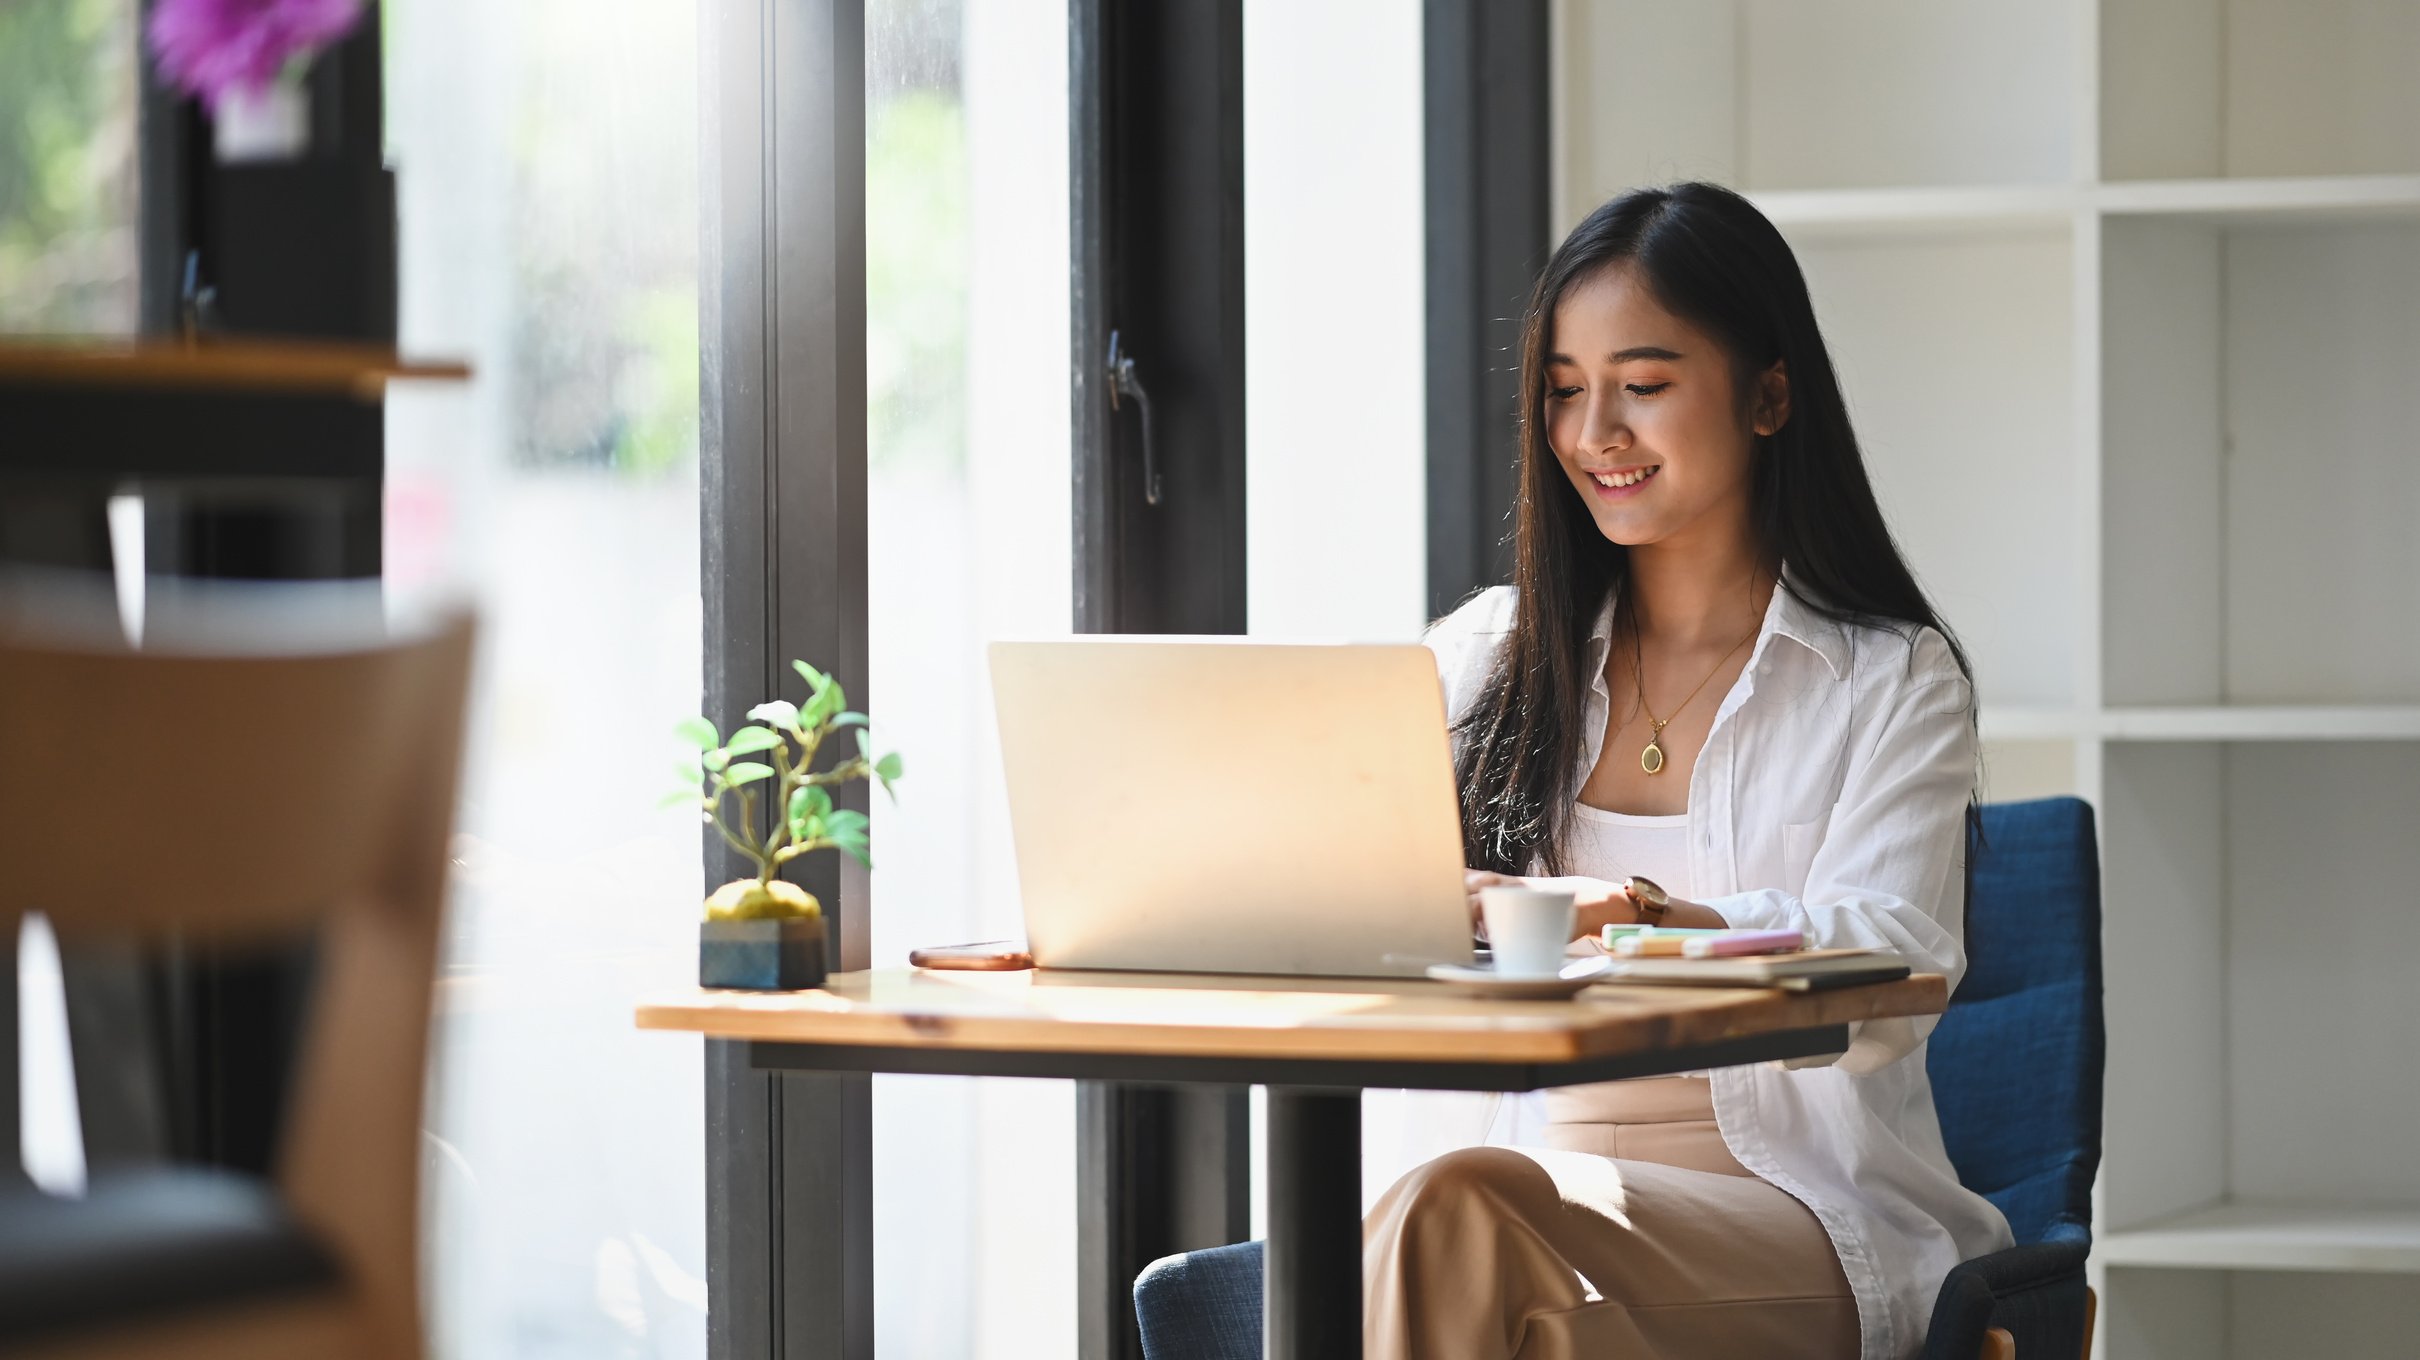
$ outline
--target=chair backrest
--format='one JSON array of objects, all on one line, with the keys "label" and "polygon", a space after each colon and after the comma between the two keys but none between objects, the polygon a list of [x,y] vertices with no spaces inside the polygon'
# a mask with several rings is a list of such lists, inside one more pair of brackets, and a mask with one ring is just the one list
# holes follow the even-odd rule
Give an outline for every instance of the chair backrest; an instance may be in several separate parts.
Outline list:
[{"label": "chair backrest", "polygon": [[2090,1192],[2100,1159],[2104,1051],[2099,866],[2092,808],[2076,798],[2055,798],[1983,807],[1979,837],[1970,842],[1973,870],[1967,932],[1968,970],[1930,1041],[1928,1067],[1947,1150],[1962,1182],[2001,1208],[2019,1244],[2090,1236]]},{"label": "chair backrest", "polygon": [[473,632],[468,616],[455,616],[409,641],[236,655],[172,655],[60,644],[0,631],[0,926],[40,910],[61,938],[300,939],[316,932],[316,979],[276,1166],[279,1194],[337,1256],[387,1355],[419,1355],[417,1214],[424,1067]]}]

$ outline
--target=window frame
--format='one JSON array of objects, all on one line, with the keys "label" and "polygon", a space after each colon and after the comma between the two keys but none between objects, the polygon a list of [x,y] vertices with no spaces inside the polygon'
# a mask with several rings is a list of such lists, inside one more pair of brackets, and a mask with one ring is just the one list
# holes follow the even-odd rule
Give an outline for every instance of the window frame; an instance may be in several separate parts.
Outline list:
[{"label": "window frame", "polygon": [[1428,607],[1437,618],[1481,587],[1510,581],[1512,514],[1517,494],[1520,325],[1532,283],[1551,250],[1551,12],[1546,0],[1423,0],[1424,206],[1425,210]]},{"label": "window frame", "polygon": [[[864,16],[862,0],[733,0],[702,11],[706,201],[701,541],[705,598],[706,713],[727,724],[778,681],[790,656],[824,661],[867,703],[864,207]],[[1071,0],[1070,48],[1074,629],[1087,632],[1242,632],[1244,624],[1241,14],[1229,3],[1140,7]],[[870,1078],[756,1071],[739,1045],[707,1043],[709,1354],[718,1360],[769,1355],[871,1356],[873,1337]],[[1240,1239],[1250,1226],[1245,1092],[1085,1082],[1079,1090],[1080,1349],[1085,1357],[1139,1356],[1129,1292],[1140,1265],[1168,1251]],[[795,876],[829,904],[832,953],[843,969],[867,966],[870,880],[862,870],[807,858]],[[1110,406],[1109,330],[1117,329],[1152,398],[1166,496],[1149,505],[1141,483],[1142,433],[1131,400]],[[726,848],[705,841],[705,882],[734,873]]]},{"label": "window frame", "polygon": [[[867,585],[863,4],[858,0],[712,0],[701,5],[701,554],[705,713],[727,731],[780,684],[793,657],[817,663],[869,708]],[[708,1354],[715,1358],[873,1355],[871,1077],[769,1072],[750,1066],[744,1043],[705,1041]],[[827,954],[841,970],[869,964],[870,875],[851,861],[805,856],[783,871],[826,903]],[[739,876],[745,868],[717,837],[701,834],[705,886]],[[862,785],[836,791],[836,803],[865,811]]]}]

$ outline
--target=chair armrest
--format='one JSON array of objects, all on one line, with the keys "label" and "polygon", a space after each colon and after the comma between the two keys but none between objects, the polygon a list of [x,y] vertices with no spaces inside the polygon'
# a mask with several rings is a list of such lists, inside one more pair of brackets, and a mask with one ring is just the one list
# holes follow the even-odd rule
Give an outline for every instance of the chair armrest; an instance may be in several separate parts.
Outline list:
[{"label": "chair armrest", "polygon": [[2086,1323],[2084,1264],[2089,1253],[2089,1240],[2081,1236],[2018,1246],[1961,1263],[1944,1278],[1923,1352],[1924,1360],[1973,1360],[1981,1354],[1986,1332],[1995,1326],[2014,1334],[2018,1360],[2074,1360],[2082,1354]]}]

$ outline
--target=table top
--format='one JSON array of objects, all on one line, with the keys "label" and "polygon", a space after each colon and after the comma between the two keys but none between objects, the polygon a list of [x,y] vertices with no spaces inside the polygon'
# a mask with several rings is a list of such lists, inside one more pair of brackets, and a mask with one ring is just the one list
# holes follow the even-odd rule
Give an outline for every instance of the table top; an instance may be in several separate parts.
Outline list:
[{"label": "table top", "polygon": [[901,968],[833,974],[823,989],[785,993],[697,990],[647,1001],[636,1008],[639,1027],[788,1045],[1202,1058],[1267,1058],[1367,1062],[1558,1064],[1712,1046],[1756,1037],[1882,1017],[1937,1014],[1946,1006],[1947,988],[1941,975],[1920,974],[1895,982],[1802,993],[1775,990],[1599,984],[1568,1001],[1506,1001],[1473,997],[1424,980],[1340,979],[1046,970],[992,973]]},{"label": "table top", "polygon": [[469,366],[454,360],[406,360],[388,346],[343,341],[245,339],[228,337],[197,343],[161,339],[89,340],[58,342],[0,341],[0,386],[18,385],[271,392],[331,395],[375,402],[390,380],[457,381],[469,377]]}]

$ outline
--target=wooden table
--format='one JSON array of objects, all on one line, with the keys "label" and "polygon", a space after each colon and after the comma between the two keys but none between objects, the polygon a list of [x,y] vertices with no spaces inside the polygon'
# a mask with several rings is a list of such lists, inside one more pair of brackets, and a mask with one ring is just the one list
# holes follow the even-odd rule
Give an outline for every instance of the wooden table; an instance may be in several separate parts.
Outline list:
[{"label": "wooden table", "polygon": [[834,975],[824,989],[799,993],[693,992],[640,1005],[638,1025],[747,1042],[750,1063],[765,1069],[1267,1085],[1270,1229],[1264,1294],[1269,1357],[1357,1357],[1361,1333],[1359,1092],[1363,1087],[1516,1091],[1828,1053],[1845,1048],[1850,1021],[1941,1012],[1948,992],[1941,976],[1805,994],[1760,990],[1595,985],[1567,1003],[1468,999],[1429,982],[1046,971],[990,974],[893,969]]}]

